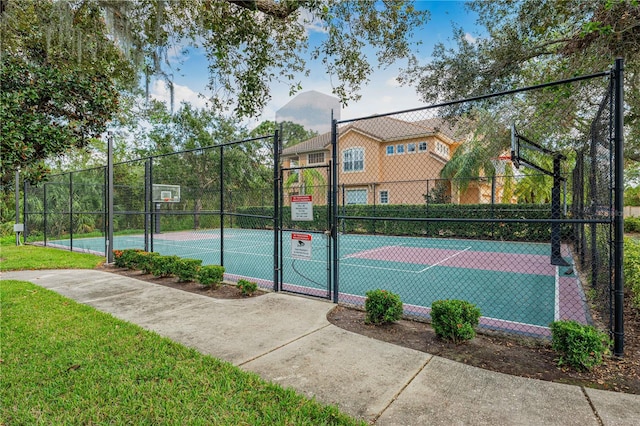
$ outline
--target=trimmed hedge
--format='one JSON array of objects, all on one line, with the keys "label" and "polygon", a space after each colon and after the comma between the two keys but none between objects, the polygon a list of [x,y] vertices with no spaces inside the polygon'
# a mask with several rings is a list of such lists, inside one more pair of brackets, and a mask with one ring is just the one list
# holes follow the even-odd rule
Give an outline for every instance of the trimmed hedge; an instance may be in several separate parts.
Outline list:
[{"label": "trimmed hedge", "polygon": [[241,279],[237,282],[236,287],[241,290],[242,295],[246,297],[250,296],[257,291],[258,287],[256,282],[252,282],[244,279]]},{"label": "trimmed hedge", "polygon": [[481,312],[477,306],[467,301],[454,299],[452,300],[437,300],[432,303],[431,308],[432,327],[438,337],[458,343],[465,340],[473,339],[476,335],[475,328],[479,323]]},{"label": "trimmed hedge", "polygon": [[625,217],[624,220],[624,232],[627,233],[640,233],[640,217]]},{"label": "trimmed hedge", "polygon": [[207,265],[201,267],[199,271],[197,279],[200,284],[211,287],[215,289],[222,283],[225,271],[224,267],[217,265]]},{"label": "trimmed hedge", "polygon": [[625,285],[631,289],[633,304],[640,310],[640,241],[628,237],[624,239],[624,253],[623,264]]},{"label": "trimmed hedge", "polygon": [[374,289],[366,292],[365,308],[366,314],[365,323],[370,324],[385,324],[392,323],[401,319],[403,312],[403,304],[399,295],[383,289]]},{"label": "trimmed hedge", "polygon": [[179,261],[179,257],[174,255],[165,256],[163,255],[158,256],[151,256],[151,273],[156,277],[160,278],[173,276],[175,271],[177,262]]},{"label": "trimmed hedge", "polygon": [[185,258],[179,260],[175,262],[174,267],[174,273],[178,278],[178,282],[188,282],[196,280],[197,277],[202,264],[202,259],[195,259]]},{"label": "trimmed hedge", "polygon": [[552,335],[552,348],[560,354],[558,362],[559,365],[567,364],[579,370],[589,370],[593,367],[602,363],[603,356],[609,352],[610,339],[605,333],[598,331],[595,327],[581,324],[572,320],[564,321],[556,321],[550,324]]},{"label": "trimmed hedge", "polygon": [[[550,225],[545,222],[500,223],[474,222],[448,222],[447,219],[492,219],[496,220],[509,219],[529,220],[534,219],[551,219],[550,207],[546,205],[480,204],[468,205],[446,204],[426,204],[422,205],[358,205],[340,206],[340,215],[357,217],[344,221],[339,226],[339,232],[409,236],[416,236],[452,238],[492,239],[514,241],[548,242],[550,238]],[[314,205],[314,221],[292,222],[290,206],[282,206],[283,226],[289,229],[296,229],[303,225],[305,230],[325,230],[327,221],[327,205]],[[237,217],[237,226],[244,228],[269,228],[272,223],[268,221],[257,221],[251,217]],[[273,208],[269,206],[238,208],[240,214],[273,216]],[[572,231],[571,225],[567,224],[562,230],[564,238],[570,236]],[[423,221],[401,220],[420,218],[443,220],[429,222]],[[377,217],[394,218],[390,220],[369,220],[364,217]]]}]

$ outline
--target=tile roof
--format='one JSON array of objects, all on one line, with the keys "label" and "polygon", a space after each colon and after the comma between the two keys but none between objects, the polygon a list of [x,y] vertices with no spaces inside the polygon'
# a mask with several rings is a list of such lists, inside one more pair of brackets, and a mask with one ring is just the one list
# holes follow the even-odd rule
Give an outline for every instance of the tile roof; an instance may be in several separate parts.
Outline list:
[{"label": "tile roof", "polygon": [[331,143],[331,132],[327,132],[308,140],[284,149],[282,151],[282,155],[295,155],[297,154],[323,150]]},{"label": "tile roof", "polygon": [[[414,122],[406,121],[386,116],[354,121],[339,129],[339,134],[346,134],[349,130],[354,130],[379,141],[384,142],[388,142],[433,135],[437,133],[440,133],[454,140],[459,139],[456,135],[456,126],[450,124],[442,118],[436,118]],[[327,132],[308,140],[282,150],[282,155],[294,155],[327,149],[331,142],[331,132]]]}]

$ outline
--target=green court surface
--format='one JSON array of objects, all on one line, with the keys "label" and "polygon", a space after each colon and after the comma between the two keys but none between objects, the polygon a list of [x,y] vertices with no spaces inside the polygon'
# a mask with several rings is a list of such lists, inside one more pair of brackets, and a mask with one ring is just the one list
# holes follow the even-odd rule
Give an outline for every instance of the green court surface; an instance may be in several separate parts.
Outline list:
[{"label": "green court surface", "polygon": [[[367,290],[381,288],[400,294],[407,314],[428,316],[432,301],[440,299],[462,299],[474,303],[481,309],[484,326],[544,335],[551,321],[559,319],[587,320],[585,302],[580,283],[572,267],[557,267],[550,264],[550,244],[369,235],[338,235],[338,281],[339,301],[362,306]],[[200,259],[206,264],[224,264],[227,279],[247,278],[258,282],[262,287],[273,288],[274,272],[274,232],[266,230],[226,229],[171,232],[154,235],[153,250],[161,254]],[[322,233],[311,233],[302,250],[299,235],[282,232],[282,289],[330,298],[331,293],[328,284],[331,273],[329,237]],[[73,239],[73,250],[104,252],[105,238]],[[114,249],[144,248],[144,235],[114,236]],[[70,240],[55,240],[47,244],[68,247]],[[573,263],[568,249],[563,246],[563,257]],[[225,251],[221,263],[221,245]]]}]

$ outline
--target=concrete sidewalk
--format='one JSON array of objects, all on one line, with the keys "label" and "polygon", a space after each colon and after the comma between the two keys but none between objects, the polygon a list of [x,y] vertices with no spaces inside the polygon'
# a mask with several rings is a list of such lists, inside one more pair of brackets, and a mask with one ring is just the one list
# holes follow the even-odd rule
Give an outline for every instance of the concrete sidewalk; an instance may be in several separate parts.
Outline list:
[{"label": "concrete sidewalk", "polygon": [[0,278],[29,281],[124,320],[134,323],[188,346],[257,373],[265,379],[296,390],[327,404],[337,404],[344,412],[378,425],[468,424],[473,425],[640,425],[640,396],[596,390],[506,375],[468,366],[421,352],[382,342],[343,330],[329,323],[325,316],[335,305],[328,302],[275,293],[244,300],[217,300],[97,270],[7,271]]}]

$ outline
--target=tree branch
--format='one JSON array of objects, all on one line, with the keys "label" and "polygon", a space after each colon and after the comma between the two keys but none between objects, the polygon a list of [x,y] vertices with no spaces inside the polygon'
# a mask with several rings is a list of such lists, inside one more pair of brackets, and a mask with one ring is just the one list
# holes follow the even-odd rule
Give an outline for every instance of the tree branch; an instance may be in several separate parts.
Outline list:
[{"label": "tree branch", "polygon": [[246,9],[254,11],[259,11],[265,14],[281,19],[286,18],[298,9],[298,5],[294,2],[285,1],[278,3],[272,0],[227,0],[229,2]]}]

